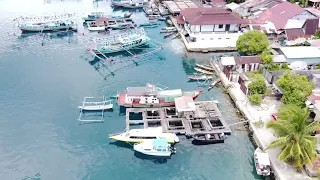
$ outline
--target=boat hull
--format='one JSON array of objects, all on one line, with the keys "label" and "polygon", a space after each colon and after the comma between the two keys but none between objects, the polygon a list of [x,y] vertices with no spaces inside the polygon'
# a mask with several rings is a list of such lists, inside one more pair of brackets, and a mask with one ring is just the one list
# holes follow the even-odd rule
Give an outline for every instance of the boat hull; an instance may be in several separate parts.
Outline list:
[{"label": "boat hull", "polygon": [[113,107],[112,103],[111,105],[102,105],[98,106],[100,105],[96,106],[78,106],[78,108],[83,110],[90,111],[92,111],[105,110],[112,109]]},{"label": "boat hull", "polygon": [[[125,139],[120,136],[116,136],[118,135],[114,136],[110,136],[109,139],[113,139],[114,140],[128,143],[133,144],[137,143],[141,143],[147,140],[151,140],[149,139],[133,139],[127,138]],[[168,142],[168,143],[173,144],[179,142],[177,139],[171,138],[167,138]]]},{"label": "boat hull", "polygon": [[23,33],[27,33],[42,32],[47,32],[60,31],[75,30],[74,28],[70,27],[64,27],[48,28],[42,28],[44,29],[38,28],[32,28],[24,27],[20,27],[20,29],[22,32]]},{"label": "boat hull", "polygon": [[141,43],[131,45],[131,46],[126,47],[126,49],[122,48],[116,49],[109,49],[111,48],[103,49],[97,49],[99,50],[94,49],[93,52],[96,54],[106,54],[119,52],[128,50],[129,49],[144,45],[145,45],[151,40],[147,39],[145,39],[140,42]]},{"label": "boat hull", "polygon": [[209,135],[211,135],[211,136],[215,138],[216,139],[211,139],[211,138],[209,139],[205,138],[206,134],[195,134],[193,137],[194,140],[192,142],[193,144],[198,145],[204,145],[211,144],[224,143],[225,137],[223,137],[220,135],[216,133],[213,133]]}]

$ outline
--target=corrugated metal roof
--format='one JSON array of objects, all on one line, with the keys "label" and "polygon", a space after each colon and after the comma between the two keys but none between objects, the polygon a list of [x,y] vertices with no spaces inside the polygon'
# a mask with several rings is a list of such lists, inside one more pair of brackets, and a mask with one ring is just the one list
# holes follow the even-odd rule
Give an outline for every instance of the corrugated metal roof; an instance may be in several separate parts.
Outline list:
[{"label": "corrugated metal roof", "polygon": [[264,11],[260,14],[259,15],[258,19],[264,22],[268,21],[272,22],[275,26],[277,30],[282,29],[284,29],[287,23],[288,19],[292,18],[292,17],[301,13],[305,11],[304,9],[297,5],[289,2],[283,2],[281,3],[276,5],[267,10]]},{"label": "corrugated metal roof", "polygon": [[307,19],[305,25],[305,34],[310,35],[315,35],[315,34],[318,29],[319,23],[319,19]]},{"label": "corrugated metal roof", "polygon": [[302,28],[299,28],[295,29],[286,29],[285,32],[288,40],[294,40],[300,37],[304,37],[305,35],[304,30]]},{"label": "corrugated metal roof", "polygon": [[242,19],[237,15],[225,9],[217,7],[213,7],[211,8],[190,8],[182,10],[181,13],[190,24],[195,25],[205,25],[224,24],[243,24],[247,23],[246,21]]},{"label": "corrugated metal roof", "polygon": [[284,28],[285,29],[291,29],[302,28],[306,21],[307,20],[301,19],[302,20],[294,19],[289,19],[286,24]]},{"label": "corrugated metal roof", "polygon": [[298,47],[281,47],[280,49],[282,52],[286,57],[287,58],[293,59],[302,58],[320,58],[320,52],[319,48],[315,47],[307,46],[300,46]]}]

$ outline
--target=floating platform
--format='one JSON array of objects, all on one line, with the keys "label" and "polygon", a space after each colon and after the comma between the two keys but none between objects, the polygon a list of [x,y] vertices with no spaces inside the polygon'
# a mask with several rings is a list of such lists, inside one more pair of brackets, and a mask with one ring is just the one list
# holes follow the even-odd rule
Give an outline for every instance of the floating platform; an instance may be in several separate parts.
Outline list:
[{"label": "floating platform", "polygon": [[223,118],[219,110],[215,101],[206,101],[202,102],[194,102],[195,107],[191,110],[187,108],[181,111],[181,107],[149,108],[126,108],[126,122],[127,130],[132,129],[130,126],[134,125],[138,125],[143,126],[143,128],[155,127],[159,127],[161,126],[164,132],[180,134],[184,134],[190,136],[199,133],[224,133],[230,135],[232,131],[231,130]]}]

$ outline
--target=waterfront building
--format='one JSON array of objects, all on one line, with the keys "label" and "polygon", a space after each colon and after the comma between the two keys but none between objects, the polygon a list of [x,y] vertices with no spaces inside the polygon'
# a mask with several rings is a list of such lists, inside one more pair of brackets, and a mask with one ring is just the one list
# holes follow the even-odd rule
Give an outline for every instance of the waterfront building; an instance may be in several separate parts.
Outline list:
[{"label": "waterfront building", "polygon": [[194,44],[193,48],[201,48],[209,50],[213,49],[218,50],[223,50],[226,48],[235,49],[237,39],[241,34],[242,36],[241,25],[247,23],[247,21],[243,19],[238,15],[227,10],[223,8],[215,7],[209,8],[190,8],[182,10],[179,17],[176,22],[183,28],[185,38],[188,44]]},{"label": "waterfront building", "polygon": [[320,62],[320,52],[319,48],[310,46],[298,46],[296,47],[282,47],[279,49],[280,54],[284,56],[289,64],[296,61],[303,61],[307,63],[308,65],[319,64]]}]

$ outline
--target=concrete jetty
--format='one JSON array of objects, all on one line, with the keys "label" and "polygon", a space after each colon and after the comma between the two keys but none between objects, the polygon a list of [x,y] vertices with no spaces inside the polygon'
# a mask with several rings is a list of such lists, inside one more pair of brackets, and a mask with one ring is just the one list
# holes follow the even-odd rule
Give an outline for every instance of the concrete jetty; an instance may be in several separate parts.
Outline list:
[{"label": "concrete jetty", "polygon": [[130,129],[130,126],[134,124],[141,124],[144,128],[153,127],[162,127],[163,131],[164,132],[180,134],[193,135],[197,133],[224,133],[230,135],[232,131],[224,120],[215,102],[213,101],[197,102],[193,102],[192,98],[188,99],[181,97],[176,99],[176,107],[152,108],[126,108],[126,121],[127,129]]},{"label": "concrete jetty", "polygon": [[[250,104],[248,99],[243,93],[240,88],[239,84],[234,82],[230,82],[221,70],[219,66],[215,60],[211,60],[210,63],[214,69],[217,75],[221,80],[222,84],[226,87],[229,94],[232,99],[239,110],[243,115],[249,122],[250,129],[253,131],[253,137],[256,142],[260,147],[264,149],[273,141],[277,139],[273,134],[271,130],[266,128],[265,125],[271,120],[270,116],[272,112],[278,111],[273,107],[269,107],[268,109],[264,109],[260,110],[256,107]],[[290,165],[280,161],[278,157],[277,157],[281,150],[279,147],[274,149],[270,149],[266,150],[269,156],[271,163],[272,169],[275,175],[276,179],[281,180],[312,180],[304,171],[300,173],[296,171],[296,169]],[[264,124],[260,127],[255,127],[254,122],[260,121]]]}]

